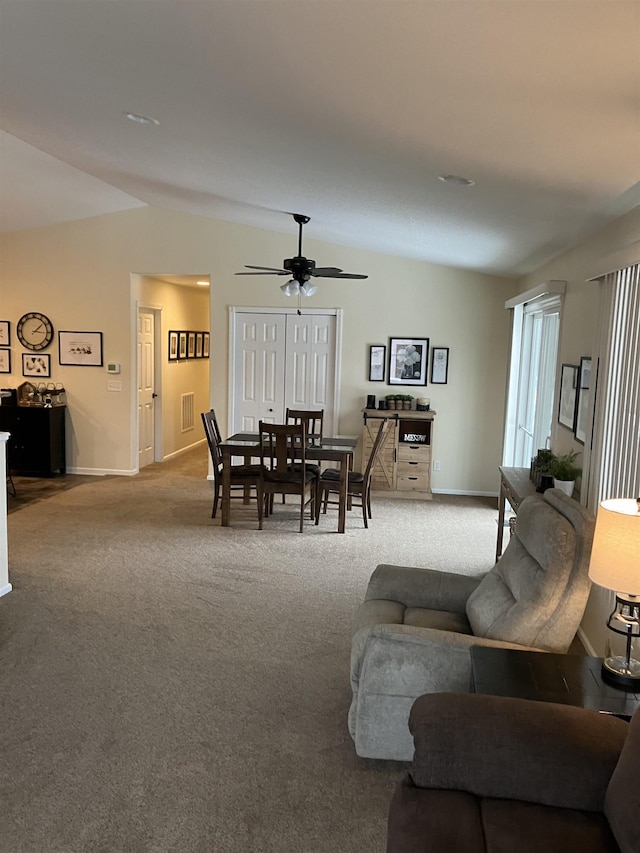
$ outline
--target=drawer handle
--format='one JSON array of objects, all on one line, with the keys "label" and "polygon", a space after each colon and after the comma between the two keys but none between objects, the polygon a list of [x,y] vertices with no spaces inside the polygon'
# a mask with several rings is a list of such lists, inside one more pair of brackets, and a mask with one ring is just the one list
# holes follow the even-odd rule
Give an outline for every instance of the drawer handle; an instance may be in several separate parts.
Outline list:
[{"label": "drawer handle", "polygon": [[418,480],[418,477],[409,477],[406,479],[413,480]]},{"label": "drawer handle", "polygon": [[416,465],[420,464],[420,463],[413,461],[409,461],[408,464],[411,465]]}]

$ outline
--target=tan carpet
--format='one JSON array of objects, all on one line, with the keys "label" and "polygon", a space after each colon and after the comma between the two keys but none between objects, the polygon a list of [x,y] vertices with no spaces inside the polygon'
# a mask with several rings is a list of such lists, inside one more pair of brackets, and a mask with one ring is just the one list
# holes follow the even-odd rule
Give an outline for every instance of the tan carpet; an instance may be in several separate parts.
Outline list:
[{"label": "tan carpet", "polygon": [[172,462],[148,467],[136,478],[111,478],[78,486],[22,508],[9,516],[11,594],[0,599],[0,788],[2,799],[1,853],[248,853],[337,853],[383,853],[388,803],[403,765],[360,760],[348,735],[350,619],[377,562],[397,562],[476,573],[492,567],[496,533],[495,500],[445,497],[428,503],[376,499],[372,526],[365,532],[358,511],[349,515],[347,535],[337,535],[335,511],[297,534],[294,508],[276,505],[276,514],[257,532],[255,508],[233,503],[234,527],[223,529],[210,518],[211,484],[206,481],[206,451],[199,449]]}]

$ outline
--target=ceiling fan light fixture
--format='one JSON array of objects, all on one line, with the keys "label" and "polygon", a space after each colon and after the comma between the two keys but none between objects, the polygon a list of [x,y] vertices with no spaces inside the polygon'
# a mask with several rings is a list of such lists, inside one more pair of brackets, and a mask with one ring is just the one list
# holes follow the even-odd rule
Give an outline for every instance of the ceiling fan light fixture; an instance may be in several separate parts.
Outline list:
[{"label": "ceiling fan light fixture", "polygon": [[475,181],[469,178],[461,176],[449,174],[438,175],[438,179],[446,183],[464,187],[469,187],[475,185]]},{"label": "ceiling fan light fixture", "polygon": [[292,279],[279,287],[285,296],[291,296],[298,295],[300,291],[300,285],[296,280]]},{"label": "ceiling fan light fixture", "polygon": [[302,294],[307,297],[314,295],[317,291],[317,286],[313,283],[309,282],[305,282],[304,284],[300,286],[300,290]]}]

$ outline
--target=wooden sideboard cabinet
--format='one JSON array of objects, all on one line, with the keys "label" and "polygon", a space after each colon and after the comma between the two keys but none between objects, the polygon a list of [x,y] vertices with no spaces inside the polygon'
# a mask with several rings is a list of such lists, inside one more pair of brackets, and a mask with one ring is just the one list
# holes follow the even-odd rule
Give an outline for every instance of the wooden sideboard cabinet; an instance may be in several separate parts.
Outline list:
[{"label": "wooden sideboard cabinet", "polygon": [[372,490],[393,493],[395,497],[428,500],[432,499],[431,482],[431,471],[434,411],[403,411],[366,409],[362,409],[364,422],[363,435],[363,467],[366,466],[378,431],[381,419],[386,418],[392,422],[373,469],[372,480]]},{"label": "wooden sideboard cabinet", "polygon": [[51,476],[57,473],[64,474],[66,470],[65,453],[65,417],[66,405],[54,406],[49,408],[33,406],[10,406],[0,405],[0,430],[11,433],[7,445],[7,468],[11,473],[28,476]]}]

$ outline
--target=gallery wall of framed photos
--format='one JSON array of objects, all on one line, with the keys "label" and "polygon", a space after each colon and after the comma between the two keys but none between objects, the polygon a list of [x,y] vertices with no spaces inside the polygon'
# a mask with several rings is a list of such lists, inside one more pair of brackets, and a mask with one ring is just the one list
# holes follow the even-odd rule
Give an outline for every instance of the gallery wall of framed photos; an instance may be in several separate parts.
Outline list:
[{"label": "gallery wall of framed photos", "polygon": [[210,333],[205,331],[170,330],[168,333],[168,361],[178,361],[190,359],[208,359],[210,351]]},{"label": "gallery wall of framed photos", "polygon": [[416,386],[426,386],[428,382],[443,385],[448,384],[449,370],[449,347],[437,346],[430,347],[430,341],[428,337],[417,338],[413,337],[389,337],[389,346],[382,344],[373,344],[369,346],[368,370],[368,382],[385,382],[389,385]]}]

